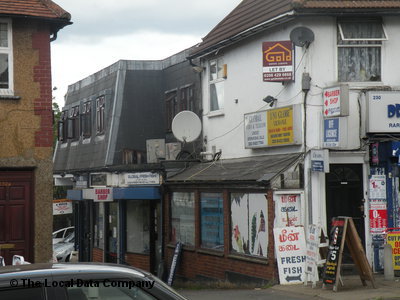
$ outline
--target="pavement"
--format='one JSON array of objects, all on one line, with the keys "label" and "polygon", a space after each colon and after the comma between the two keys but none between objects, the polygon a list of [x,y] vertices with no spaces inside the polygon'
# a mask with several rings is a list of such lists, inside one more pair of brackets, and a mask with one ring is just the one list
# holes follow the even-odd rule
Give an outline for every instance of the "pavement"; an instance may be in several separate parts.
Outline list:
[{"label": "pavement", "polygon": [[336,292],[333,291],[333,285],[328,285],[322,289],[322,282],[318,282],[314,289],[310,283],[307,285],[302,284],[296,285],[275,285],[271,287],[263,289],[258,288],[254,289],[208,289],[188,290],[182,289],[177,291],[191,300],[205,299],[209,300],[226,299],[232,300],[247,299],[254,299],[258,300],[265,299],[293,300],[310,299],[329,299],[352,300],[360,299],[365,300],[389,300],[396,299],[400,300],[400,277],[395,277],[395,279],[387,282],[382,274],[374,274],[375,284],[376,288],[373,288],[370,281],[366,281],[367,286],[363,286],[359,276],[357,275],[348,275],[342,277],[344,286],[339,285]]}]

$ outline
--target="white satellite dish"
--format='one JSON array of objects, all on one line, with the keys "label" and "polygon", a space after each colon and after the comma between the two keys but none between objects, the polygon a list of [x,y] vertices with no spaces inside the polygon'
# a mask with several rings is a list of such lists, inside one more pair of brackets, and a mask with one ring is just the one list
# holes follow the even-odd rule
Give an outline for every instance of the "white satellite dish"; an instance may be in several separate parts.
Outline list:
[{"label": "white satellite dish", "polygon": [[179,141],[186,142],[191,142],[197,139],[200,135],[202,126],[200,118],[196,114],[191,111],[180,111],[174,118],[172,122],[172,131],[174,135]]}]

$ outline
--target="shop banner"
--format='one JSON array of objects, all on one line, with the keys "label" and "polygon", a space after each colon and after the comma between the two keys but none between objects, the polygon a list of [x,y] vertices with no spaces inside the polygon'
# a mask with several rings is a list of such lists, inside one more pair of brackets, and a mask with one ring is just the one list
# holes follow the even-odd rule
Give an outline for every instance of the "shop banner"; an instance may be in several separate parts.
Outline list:
[{"label": "shop banner", "polygon": [[275,246],[279,275],[280,284],[295,284],[304,283],[305,279],[306,246],[304,228],[300,226],[298,227],[294,227],[274,228],[274,234]]},{"label": "shop banner", "polygon": [[312,275],[313,276],[318,276],[317,267],[318,262],[319,258],[319,249],[320,239],[321,227],[317,225],[311,223],[308,227],[306,245],[307,245],[306,260],[306,267],[305,272]]}]

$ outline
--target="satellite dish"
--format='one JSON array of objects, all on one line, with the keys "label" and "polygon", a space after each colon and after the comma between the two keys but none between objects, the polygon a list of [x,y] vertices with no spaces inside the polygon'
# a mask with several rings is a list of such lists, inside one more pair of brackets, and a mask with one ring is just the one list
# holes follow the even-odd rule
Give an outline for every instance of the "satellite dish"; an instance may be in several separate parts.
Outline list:
[{"label": "satellite dish", "polygon": [[295,27],[290,33],[290,40],[297,46],[301,47],[306,46],[306,49],[314,40],[314,34],[312,30],[306,27]]},{"label": "satellite dish", "polygon": [[191,111],[182,111],[177,114],[174,118],[172,122],[172,131],[174,135],[179,141],[186,142],[191,142],[197,139],[200,135],[202,126],[200,118],[196,114]]}]

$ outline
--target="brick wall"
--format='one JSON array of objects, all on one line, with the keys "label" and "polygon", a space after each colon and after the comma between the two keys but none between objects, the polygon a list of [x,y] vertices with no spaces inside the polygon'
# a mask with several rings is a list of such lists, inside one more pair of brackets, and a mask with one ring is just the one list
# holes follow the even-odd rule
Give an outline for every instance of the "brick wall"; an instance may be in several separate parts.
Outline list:
[{"label": "brick wall", "polygon": [[136,267],[149,272],[151,271],[150,268],[150,257],[149,255],[141,254],[126,253],[125,258],[125,262],[130,265],[134,267]]},{"label": "brick wall", "polygon": [[[265,279],[267,281],[275,281],[278,277],[274,253],[273,223],[274,221],[274,204],[272,191],[267,191],[266,195],[268,202],[268,259],[261,260],[257,259],[253,259],[248,256],[231,255],[230,250],[230,215],[229,194],[226,189],[224,192],[224,223],[225,249],[218,254],[213,254],[210,250],[205,253],[200,249],[196,238],[197,246],[195,249],[183,249],[180,263],[177,269],[177,275],[188,279],[194,279],[198,276],[203,277],[207,277],[222,280],[226,280],[226,272],[238,273],[246,276]],[[165,208],[164,213],[165,226],[164,231],[165,258],[167,270],[169,270],[174,251],[174,248],[168,245],[170,233],[169,232],[170,216],[169,195],[167,194],[164,199]],[[196,218],[196,222],[195,227],[200,227],[199,218]],[[196,215],[199,216],[199,210],[196,208]]]},{"label": "brick wall", "polygon": [[103,262],[103,250],[98,248],[93,248],[92,252],[93,262]]},{"label": "brick wall", "polygon": [[40,91],[40,97],[34,99],[34,110],[35,114],[41,117],[40,125],[40,129],[35,132],[35,147],[52,147],[53,140],[52,121],[53,123],[52,110],[51,62],[50,59],[50,35],[48,30],[42,30],[32,34],[32,45],[33,49],[37,49],[39,54],[39,59],[38,64],[34,66],[33,75],[34,82],[39,83]]}]

